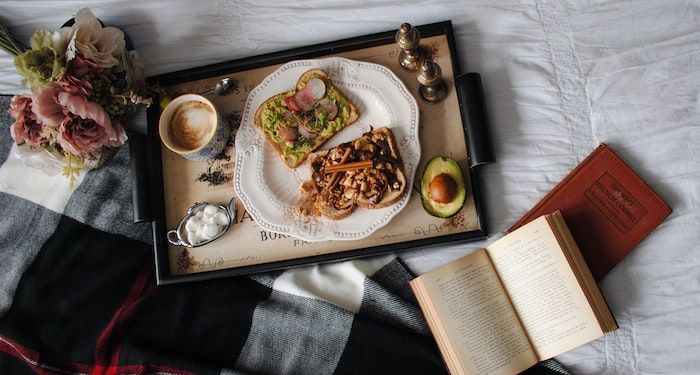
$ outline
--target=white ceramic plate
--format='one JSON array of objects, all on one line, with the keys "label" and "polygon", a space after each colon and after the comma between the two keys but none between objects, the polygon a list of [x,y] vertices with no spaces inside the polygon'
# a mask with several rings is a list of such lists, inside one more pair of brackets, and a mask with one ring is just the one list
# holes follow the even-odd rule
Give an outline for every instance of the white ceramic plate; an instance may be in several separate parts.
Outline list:
[{"label": "white ceramic plate", "polygon": [[[323,59],[293,61],[284,65],[263,80],[248,96],[242,116],[242,121],[235,140],[236,162],[234,181],[236,192],[247,210],[259,226],[267,230],[297,237],[307,241],[338,240],[354,240],[366,237],[390,221],[407,203],[411,195],[412,184],[420,157],[419,128],[419,111],[415,100],[403,83],[386,66],[334,57]],[[319,67],[328,74],[331,80],[358,108],[360,115],[358,120],[335,135],[319,149],[326,149],[357,138],[374,127],[390,127],[397,141],[408,183],[407,190],[398,202],[386,208],[371,210],[358,207],[351,215],[344,219],[336,221],[320,217],[305,216],[298,213],[300,199],[299,186],[305,180],[310,178],[308,160],[292,171],[284,164],[253,124],[253,117],[258,107],[270,97],[293,88],[299,77],[308,70]]]}]

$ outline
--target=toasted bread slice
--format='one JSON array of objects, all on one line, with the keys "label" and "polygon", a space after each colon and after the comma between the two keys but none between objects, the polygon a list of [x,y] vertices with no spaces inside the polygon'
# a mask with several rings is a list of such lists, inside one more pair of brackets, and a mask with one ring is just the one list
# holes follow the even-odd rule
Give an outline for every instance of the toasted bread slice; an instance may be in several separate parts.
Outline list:
[{"label": "toasted bread slice", "polygon": [[374,209],[383,208],[395,203],[400,199],[406,189],[407,183],[405,174],[403,170],[403,163],[400,156],[397,145],[392,132],[389,128],[384,127],[375,130],[369,134],[373,137],[380,136],[387,141],[391,153],[391,157],[397,161],[397,166],[394,171],[395,173],[396,181],[388,181],[391,183],[398,183],[398,187],[388,190],[379,202],[373,203],[367,198],[359,195],[356,199],[357,204],[363,208]]},{"label": "toasted bread slice", "polygon": [[[356,106],[334,86],[326,73],[319,69],[311,69],[303,74],[298,80],[294,89],[271,97],[261,104],[254,116],[254,125],[261,133],[269,144],[289,168],[293,169],[305,161],[309,154],[318,148],[334,135],[347,126],[355,122],[360,117]],[[298,138],[294,141],[285,141],[279,133],[279,116],[272,116],[265,118],[264,114],[267,109],[272,113],[276,113],[285,108],[284,100],[289,97],[295,95],[297,91],[303,90],[307,82],[313,78],[318,78],[324,81],[326,88],[325,98],[331,98],[335,100],[337,105],[341,102],[345,104],[338,108],[338,115],[332,122],[340,121],[339,126],[331,127],[329,121],[317,136],[302,140]]]},{"label": "toasted bread slice", "polygon": [[[387,128],[380,128],[365,134],[356,140],[342,144],[335,148],[313,153],[308,158],[313,180],[302,183],[302,194],[315,193],[315,203],[318,213],[331,219],[338,220],[348,216],[352,213],[357,205],[369,209],[377,209],[389,206],[399,200],[406,188],[407,182],[399,152],[391,130]],[[333,177],[333,173],[326,173],[325,168],[329,165],[338,165],[361,162],[372,159],[373,165],[367,168],[343,172],[337,172],[336,182]],[[343,154],[349,155],[344,164],[338,161]],[[339,199],[340,195],[346,198]],[[341,204],[341,208],[336,207]]]},{"label": "toasted bread slice", "polygon": [[355,209],[357,205],[353,203],[345,208],[336,208],[329,199],[325,196],[322,195],[318,198],[316,206],[320,214],[332,220],[340,220],[350,215]]},{"label": "toasted bread slice", "polygon": [[340,220],[350,215],[355,210],[356,206],[354,202],[345,208],[341,209],[337,208],[333,205],[328,192],[323,193],[313,181],[304,181],[300,187],[300,191],[303,197],[304,197],[303,202],[302,212],[315,216],[324,216],[333,220]]}]

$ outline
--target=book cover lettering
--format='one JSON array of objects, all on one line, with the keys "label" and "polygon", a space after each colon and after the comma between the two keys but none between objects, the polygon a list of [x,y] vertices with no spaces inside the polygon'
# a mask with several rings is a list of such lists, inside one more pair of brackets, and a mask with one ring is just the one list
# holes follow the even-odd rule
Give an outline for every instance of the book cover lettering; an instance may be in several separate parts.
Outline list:
[{"label": "book cover lettering", "polygon": [[522,218],[508,230],[510,232],[546,213],[560,210],[568,223],[575,239],[596,280],[600,280],[666,218],[672,211],[666,202],[655,192],[606,145],[601,144],[551,191]]},{"label": "book cover lettering", "polygon": [[606,172],[585,191],[584,195],[608,220],[623,233],[628,233],[630,229],[642,219],[643,219],[648,212],[634,196],[626,189],[609,173]]}]

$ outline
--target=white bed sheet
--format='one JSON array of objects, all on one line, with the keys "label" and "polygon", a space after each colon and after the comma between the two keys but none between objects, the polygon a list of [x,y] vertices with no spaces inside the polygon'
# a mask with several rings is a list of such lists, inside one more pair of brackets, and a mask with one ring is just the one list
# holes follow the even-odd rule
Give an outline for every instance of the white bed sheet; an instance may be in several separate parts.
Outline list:
[{"label": "white bed sheet", "polygon": [[[609,143],[675,210],[661,226],[600,283],[621,328],[615,333],[558,357],[576,374],[700,374],[700,130],[700,3],[691,1],[475,1],[471,2],[431,1],[276,1],[153,1],[92,1],[90,6],[98,17],[127,31],[146,64],[150,75],[309,44],[392,29],[404,21],[419,24],[452,19],[463,70],[482,73],[498,162],[481,170],[491,238],[481,243],[442,247],[401,254],[411,268],[420,273],[457,258],[493,240],[522,215],[600,142]],[[24,41],[37,27],[55,28],[86,4],[79,1],[4,1],[0,3],[0,15]],[[0,51],[0,94],[23,92],[9,57]]]}]

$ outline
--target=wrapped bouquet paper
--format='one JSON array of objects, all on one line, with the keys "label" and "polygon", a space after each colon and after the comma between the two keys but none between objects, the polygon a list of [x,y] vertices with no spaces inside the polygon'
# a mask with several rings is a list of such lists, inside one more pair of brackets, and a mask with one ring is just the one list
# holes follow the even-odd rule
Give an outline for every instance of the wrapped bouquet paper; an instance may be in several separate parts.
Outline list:
[{"label": "wrapped bouquet paper", "polygon": [[144,67],[135,51],[126,49],[125,35],[120,29],[103,25],[87,7],[76,13],[73,24],[55,31],[37,30],[31,37],[29,49],[24,48],[3,26],[0,38],[0,47],[15,55],[14,63],[19,74],[23,77],[22,84],[31,88],[31,94],[14,96],[8,111],[15,121],[10,128],[11,137],[19,147],[18,155],[28,166],[39,169],[50,175],[57,175],[56,166],[62,166],[62,172],[72,183],[84,168],[97,166],[110,150],[123,145],[127,139],[125,129],[128,115],[139,107],[150,105],[150,100],[144,97]]}]

